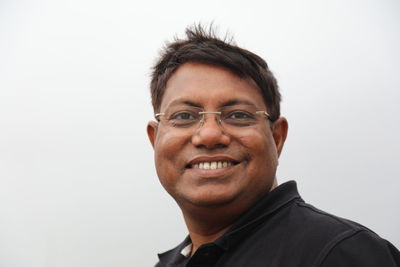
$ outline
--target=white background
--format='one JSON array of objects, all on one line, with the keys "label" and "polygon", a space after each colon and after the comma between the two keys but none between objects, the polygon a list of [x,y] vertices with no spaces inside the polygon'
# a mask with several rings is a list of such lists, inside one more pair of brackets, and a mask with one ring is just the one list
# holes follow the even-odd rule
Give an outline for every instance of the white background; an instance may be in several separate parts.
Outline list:
[{"label": "white background", "polygon": [[290,133],[280,162],[279,181],[297,180],[300,192],[305,200],[326,211],[360,222],[400,247],[400,195],[399,91],[400,87],[400,2],[396,0],[330,1],[149,1],[145,2],[125,1],[71,0],[67,1],[41,0],[34,1],[0,0],[0,267],[108,267],[152,266],[157,260],[156,253],[172,248],[186,236],[186,230],[178,208],[159,183],[154,170],[152,150],[145,133],[146,122],[152,118],[148,87],[150,68],[163,44],[177,34],[181,37],[186,26],[196,22],[214,22],[223,34],[227,29],[234,35],[237,43],[265,58],[278,79],[283,97],[282,112],[290,122]]}]

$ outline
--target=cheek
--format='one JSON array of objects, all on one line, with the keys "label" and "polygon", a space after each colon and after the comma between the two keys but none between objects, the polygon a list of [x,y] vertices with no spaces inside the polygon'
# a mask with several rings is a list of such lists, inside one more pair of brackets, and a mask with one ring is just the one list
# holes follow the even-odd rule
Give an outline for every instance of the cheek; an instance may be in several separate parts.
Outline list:
[{"label": "cheek", "polygon": [[182,135],[172,134],[168,131],[162,132],[164,131],[160,131],[157,136],[155,142],[155,147],[156,157],[160,158],[163,160],[172,160],[176,157],[178,152],[182,149],[182,147],[186,141],[186,138]]},{"label": "cheek", "polygon": [[181,166],[183,165],[184,159],[182,156],[184,147],[186,142],[185,137],[174,134],[175,135],[168,134],[168,132],[164,132],[160,131],[157,136],[155,143],[155,161],[156,165],[157,173],[160,179],[164,183],[163,181],[167,182],[177,176],[176,174],[182,169]]},{"label": "cheek", "polygon": [[263,163],[262,166],[266,164],[270,166],[276,164],[278,155],[274,140],[271,133],[267,130],[268,131],[253,131],[243,132],[243,135],[238,138],[238,140],[241,144],[243,146],[247,148],[249,158],[255,163]]}]

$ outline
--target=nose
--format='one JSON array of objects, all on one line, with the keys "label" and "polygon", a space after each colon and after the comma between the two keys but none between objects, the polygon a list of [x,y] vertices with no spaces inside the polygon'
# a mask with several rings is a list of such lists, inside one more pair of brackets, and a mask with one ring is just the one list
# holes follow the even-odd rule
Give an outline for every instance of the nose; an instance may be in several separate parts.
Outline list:
[{"label": "nose", "polygon": [[224,130],[217,114],[208,114],[207,118],[205,113],[202,121],[201,121],[199,126],[192,136],[192,144],[197,147],[204,147],[209,149],[216,148],[224,147],[228,146],[231,141],[231,138]]}]

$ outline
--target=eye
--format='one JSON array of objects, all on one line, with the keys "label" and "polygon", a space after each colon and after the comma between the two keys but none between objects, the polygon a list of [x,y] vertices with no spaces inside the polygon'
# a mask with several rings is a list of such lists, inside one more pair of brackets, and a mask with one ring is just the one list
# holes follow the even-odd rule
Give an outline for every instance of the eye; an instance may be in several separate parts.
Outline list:
[{"label": "eye", "polygon": [[226,124],[239,127],[243,127],[252,125],[256,124],[257,121],[254,114],[251,112],[243,110],[231,110],[233,111],[226,112],[224,116],[223,115],[223,120]]},{"label": "eye", "polygon": [[186,121],[191,120],[196,120],[198,116],[195,112],[187,111],[179,111],[175,113],[170,117],[170,120]]},{"label": "eye", "polygon": [[237,110],[238,111],[233,111],[228,114],[227,115],[226,119],[238,120],[242,120],[251,119],[254,117],[251,113],[245,111]]}]

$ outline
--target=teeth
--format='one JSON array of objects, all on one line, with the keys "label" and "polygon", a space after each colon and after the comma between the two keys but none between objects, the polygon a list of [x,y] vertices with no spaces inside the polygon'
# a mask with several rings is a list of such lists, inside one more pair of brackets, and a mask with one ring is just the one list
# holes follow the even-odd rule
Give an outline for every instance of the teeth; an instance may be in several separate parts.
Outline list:
[{"label": "teeth", "polygon": [[217,169],[217,162],[211,162],[210,169]]},{"label": "teeth", "polygon": [[203,164],[203,168],[206,169],[210,169],[210,162],[204,162]]},{"label": "teeth", "polygon": [[224,162],[220,161],[217,162],[215,161],[211,162],[205,162],[197,163],[192,165],[192,168],[209,169],[214,169],[225,168],[231,166],[232,166],[232,164],[231,162],[223,161]]}]

